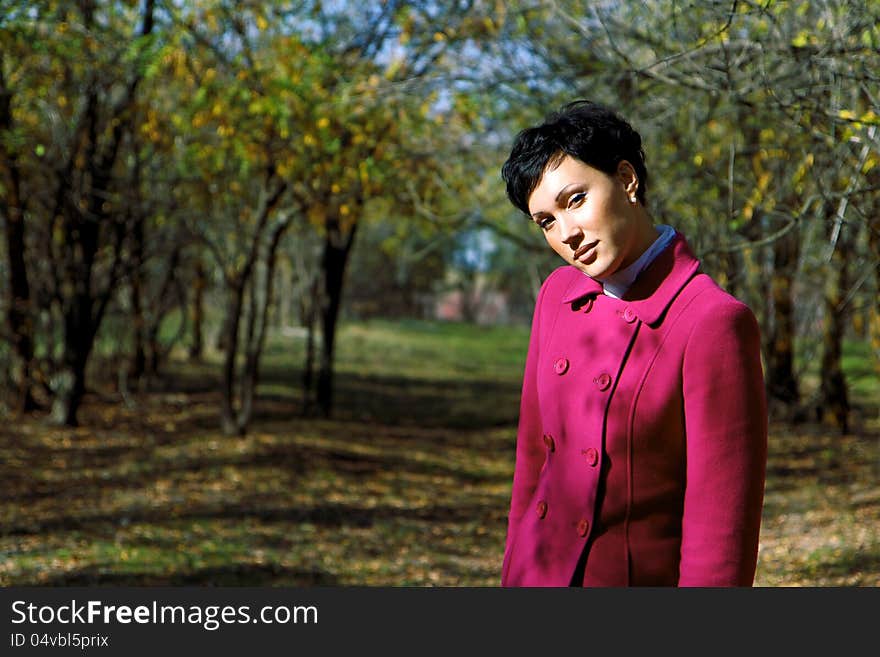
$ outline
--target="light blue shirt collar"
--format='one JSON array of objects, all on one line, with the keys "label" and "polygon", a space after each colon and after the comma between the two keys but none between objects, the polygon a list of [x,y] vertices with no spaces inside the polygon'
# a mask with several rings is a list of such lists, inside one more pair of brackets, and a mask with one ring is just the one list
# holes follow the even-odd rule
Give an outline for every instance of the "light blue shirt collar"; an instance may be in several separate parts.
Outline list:
[{"label": "light blue shirt collar", "polygon": [[641,272],[671,243],[675,236],[675,229],[670,226],[661,224],[656,226],[659,236],[645,252],[634,262],[624,269],[616,272],[602,282],[605,295],[616,298],[622,298]]}]

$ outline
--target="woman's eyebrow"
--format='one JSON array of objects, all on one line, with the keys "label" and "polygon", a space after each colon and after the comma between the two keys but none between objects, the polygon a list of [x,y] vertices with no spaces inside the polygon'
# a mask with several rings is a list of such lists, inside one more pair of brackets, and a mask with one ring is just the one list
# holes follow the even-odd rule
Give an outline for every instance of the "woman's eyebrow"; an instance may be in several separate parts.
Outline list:
[{"label": "woman's eyebrow", "polygon": [[[573,182],[566,185],[559,191],[554,200],[554,203],[558,206],[561,200],[570,190],[570,188],[579,186],[584,183],[577,182]],[[530,215],[534,220],[540,216],[548,214],[546,211],[540,210],[533,213]]]},{"label": "woman's eyebrow", "polygon": [[554,200],[557,205],[561,202],[560,201],[571,187],[576,187],[582,183],[573,182],[575,183],[570,183],[565,186],[559,191]]}]

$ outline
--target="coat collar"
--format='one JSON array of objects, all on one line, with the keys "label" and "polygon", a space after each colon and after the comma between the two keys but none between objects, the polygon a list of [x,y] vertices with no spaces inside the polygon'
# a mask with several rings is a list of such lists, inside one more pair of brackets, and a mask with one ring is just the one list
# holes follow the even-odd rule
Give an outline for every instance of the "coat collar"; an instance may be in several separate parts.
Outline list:
[{"label": "coat collar", "polygon": [[[621,300],[627,303],[637,318],[648,324],[654,324],[661,318],[676,296],[699,269],[700,261],[696,259],[683,235],[677,232],[674,239],[639,276]],[[604,291],[600,282],[579,272],[581,274],[573,279],[562,298],[562,303],[572,303],[589,296],[593,298]]]}]

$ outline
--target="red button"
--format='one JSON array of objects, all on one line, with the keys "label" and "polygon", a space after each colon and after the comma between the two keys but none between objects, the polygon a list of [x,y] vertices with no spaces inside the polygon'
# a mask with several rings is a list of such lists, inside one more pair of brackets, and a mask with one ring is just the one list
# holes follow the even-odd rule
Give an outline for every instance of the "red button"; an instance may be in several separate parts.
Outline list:
[{"label": "red button", "polygon": [[548,450],[551,452],[555,451],[555,444],[554,440],[552,436],[548,434],[543,434],[543,441]]},{"label": "red button", "polygon": [[590,524],[587,519],[581,519],[578,524],[577,527],[578,534],[582,537],[585,537],[589,532]]},{"label": "red button", "polygon": [[554,371],[559,375],[564,374],[568,370],[569,364],[568,360],[564,358],[560,358],[555,361],[554,366]]},{"label": "red button", "polygon": [[539,518],[544,518],[547,512],[548,506],[546,502],[542,500],[537,503],[536,508],[536,512]]},{"label": "red button", "polygon": [[590,297],[585,300],[580,309],[585,313],[589,313],[592,308],[593,304],[593,299],[594,298]]},{"label": "red button", "polygon": [[598,386],[599,389],[603,391],[608,389],[612,383],[612,379],[610,375],[606,373],[603,373],[594,379],[594,383]]},{"label": "red button", "polygon": [[628,323],[634,322],[637,318],[635,313],[631,307],[627,306],[623,313],[623,319]]},{"label": "red button", "polygon": [[599,459],[598,450],[592,447],[582,451],[586,461],[589,466],[594,467],[597,465]]}]

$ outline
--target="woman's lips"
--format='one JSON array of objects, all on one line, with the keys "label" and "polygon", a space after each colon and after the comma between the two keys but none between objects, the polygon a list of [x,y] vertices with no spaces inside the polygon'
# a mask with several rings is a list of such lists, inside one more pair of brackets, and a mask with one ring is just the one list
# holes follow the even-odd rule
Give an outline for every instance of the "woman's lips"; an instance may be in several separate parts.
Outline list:
[{"label": "woman's lips", "polygon": [[587,259],[587,255],[588,256],[592,255],[592,251],[598,244],[598,240],[587,244],[583,245],[578,248],[575,252],[573,258],[575,260],[581,261]]}]

